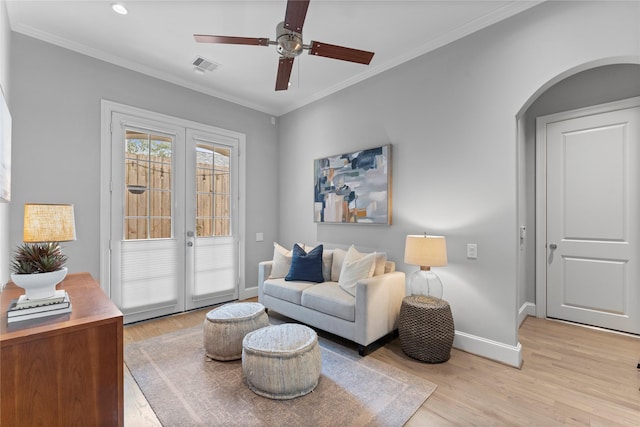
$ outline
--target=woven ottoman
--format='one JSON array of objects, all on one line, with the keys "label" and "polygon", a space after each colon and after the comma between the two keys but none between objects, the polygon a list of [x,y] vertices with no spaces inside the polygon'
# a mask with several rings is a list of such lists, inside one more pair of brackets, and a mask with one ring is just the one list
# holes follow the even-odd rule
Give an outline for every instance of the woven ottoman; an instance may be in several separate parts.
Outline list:
[{"label": "woven ottoman", "polygon": [[419,295],[413,295],[404,298],[401,307],[399,319],[399,332],[402,351],[411,357],[429,363],[440,363],[449,360],[455,332],[454,324],[450,307],[448,302],[441,299]]},{"label": "woven ottoman", "polygon": [[242,341],[246,334],[255,330],[269,325],[268,316],[263,305],[259,303],[248,302],[225,304],[208,312],[205,319],[203,337],[205,350],[207,358],[223,361],[236,360],[242,358]]},{"label": "woven ottoman", "polygon": [[257,394],[272,399],[291,399],[308,394],[317,386],[321,371],[321,358],[317,336],[314,330],[306,326],[297,324],[284,324],[266,327],[247,334],[243,341],[242,368],[248,387]]}]

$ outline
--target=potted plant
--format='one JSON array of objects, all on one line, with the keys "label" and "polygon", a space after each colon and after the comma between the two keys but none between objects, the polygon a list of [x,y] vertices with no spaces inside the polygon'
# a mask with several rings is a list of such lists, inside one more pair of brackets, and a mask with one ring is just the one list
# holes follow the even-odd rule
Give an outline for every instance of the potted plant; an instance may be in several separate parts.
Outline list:
[{"label": "potted plant", "polygon": [[47,242],[45,243],[26,243],[19,245],[15,252],[14,258],[11,263],[10,267],[13,272],[11,276],[12,281],[18,286],[24,288],[27,299],[43,299],[55,296],[55,286],[63,280],[67,273],[67,268],[64,266],[67,261],[67,256],[63,254],[59,245],[57,242]]}]

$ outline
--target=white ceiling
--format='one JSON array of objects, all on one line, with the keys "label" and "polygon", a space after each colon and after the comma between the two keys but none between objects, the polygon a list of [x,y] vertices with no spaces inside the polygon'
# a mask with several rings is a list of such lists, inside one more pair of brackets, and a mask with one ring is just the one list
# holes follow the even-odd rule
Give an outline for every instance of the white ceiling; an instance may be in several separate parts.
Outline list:
[{"label": "white ceiling", "polygon": [[[109,5],[115,1],[91,0],[70,1],[66,0],[7,0],[7,8],[11,30],[211,95],[274,115],[279,116],[518,13],[542,2],[517,0],[506,1],[348,0],[311,0],[303,30],[304,44],[312,40],[376,52],[369,66],[303,54],[295,59],[289,91],[274,91],[278,60],[275,47],[210,44],[199,44],[194,41],[193,34],[204,34],[275,38],[275,26],[284,19],[286,0],[222,1],[179,1],[121,0],[130,12],[124,16],[114,13]],[[202,74],[195,73],[192,62],[199,55],[221,65],[216,70]]]}]

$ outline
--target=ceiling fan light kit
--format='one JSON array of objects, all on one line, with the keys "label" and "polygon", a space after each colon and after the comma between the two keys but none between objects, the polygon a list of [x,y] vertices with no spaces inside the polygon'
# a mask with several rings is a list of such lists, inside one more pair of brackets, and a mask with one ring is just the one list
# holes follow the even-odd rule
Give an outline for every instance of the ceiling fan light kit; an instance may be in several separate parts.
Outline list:
[{"label": "ceiling fan light kit", "polygon": [[257,38],[195,34],[194,37],[197,42],[206,43],[235,44],[261,46],[276,45],[276,49],[280,56],[275,88],[276,91],[287,90],[289,86],[289,81],[295,57],[299,56],[304,49],[308,50],[311,55],[368,65],[374,56],[373,52],[366,51],[314,41],[307,45],[303,44],[302,30],[310,0],[288,0],[285,15],[285,20],[276,25],[276,40],[272,41],[267,38]]},{"label": "ceiling fan light kit", "polygon": [[269,43],[277,45],[277,50],[280,55],[289,58],[293,58],[301,54],[305,46],[303,45],[302,34],[286,29],[284,21],[276,25],[276,42],[271,42]]}]

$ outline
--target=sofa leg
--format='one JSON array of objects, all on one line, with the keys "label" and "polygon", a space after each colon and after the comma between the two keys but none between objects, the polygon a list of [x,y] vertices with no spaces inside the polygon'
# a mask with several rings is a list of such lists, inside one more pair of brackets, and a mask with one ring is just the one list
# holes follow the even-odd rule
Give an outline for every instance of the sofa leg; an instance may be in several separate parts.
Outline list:
[{"label": "sofa leg", "polygon": [[368,352],[370,346],[358,345],[358,354],[362,357],[366,356]]}]

